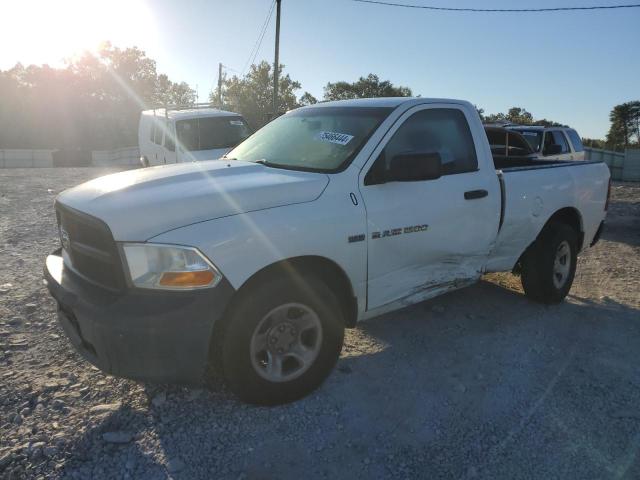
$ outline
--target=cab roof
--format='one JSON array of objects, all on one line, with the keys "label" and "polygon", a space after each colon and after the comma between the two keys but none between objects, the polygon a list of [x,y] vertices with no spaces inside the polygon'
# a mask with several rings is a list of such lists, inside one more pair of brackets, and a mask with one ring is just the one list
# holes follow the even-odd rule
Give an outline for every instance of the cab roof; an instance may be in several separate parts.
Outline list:
[{"label": "cab roof", "polygon": [[389,107],[394,108],[404,104],[410,105],[414,105],[430,103],[451,103],[465,105],[472,105],[468,102],[463,100],[435,98],[409,97],[381,97],[377,98],[364,98],[343,100],[322,102],[302,108],[317,107]]}]

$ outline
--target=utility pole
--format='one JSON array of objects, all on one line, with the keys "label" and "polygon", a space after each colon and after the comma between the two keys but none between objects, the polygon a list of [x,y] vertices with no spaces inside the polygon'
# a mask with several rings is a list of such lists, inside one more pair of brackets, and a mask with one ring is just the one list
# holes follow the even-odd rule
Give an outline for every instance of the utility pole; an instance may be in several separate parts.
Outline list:
[{"label": "utility pole", "polygon": [[222,70],[223,66],[221,62],[219,63],[218,78],[218,106],[221,110],[222,108]]},{"label": "utility pole", "polygon": [[281,5],[281,0],[276,0],[276,24],[275,47],[274,72],[274,79],[273,102],[273,118],[276,118],[278,111],[278,93],[279,71],[279,45],[280,27]]}]

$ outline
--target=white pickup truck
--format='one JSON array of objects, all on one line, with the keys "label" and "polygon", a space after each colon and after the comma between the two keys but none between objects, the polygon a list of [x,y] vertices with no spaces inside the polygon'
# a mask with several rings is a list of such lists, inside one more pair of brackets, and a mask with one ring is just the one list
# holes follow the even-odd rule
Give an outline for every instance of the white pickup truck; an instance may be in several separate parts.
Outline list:
[{"label": "white pickup truck", "polygon": [[574,277],[577,254],[597,241],[607,210],[609,177],[607,165],[597,162],[549,162],[519,158],[496,169],[483,127],[473,105],[462,100],[387,98],[330,102],[294,110],[266,125],[219,161],[163,166],[119,173],[97,179],[61,193],[56,208],[62,248],[48,257],[44,270],[49,290],[59,305],[59,320],[72,342],[85,358],[106,372],[138,379],[191,383],[202,380],[211,363],[217,365],[233,391],[246,401],[267,404],[290,401],[313,391],[331,371],[341,351],[344,330],[361,321],[473,283],[485,272],[519,271],[526,295],[539,302],[558,303],[567,295]]}]

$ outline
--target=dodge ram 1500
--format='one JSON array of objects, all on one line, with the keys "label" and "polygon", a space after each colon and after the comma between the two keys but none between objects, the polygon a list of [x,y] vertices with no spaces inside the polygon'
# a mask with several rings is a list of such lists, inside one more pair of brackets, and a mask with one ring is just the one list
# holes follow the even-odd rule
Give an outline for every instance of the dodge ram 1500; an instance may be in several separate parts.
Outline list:
[{"label": "dodge ram 1500", "polygon": [[74,346],[86,359],[108,373],[139,379],[178,382],[199,382],[213,363],[242,400],[269,405],[298,399],[321,384],[339,358],[345,330],[358,322],[473,283],[485,272],[519,271],[526,296],[543,303],[562,302],[573,282],[577,254],[597,241],[606,215],[610,171],[604,163],[532,160],[526,157],[494,161],[483,126],[473,105],[463,100],[388,98],[329,102],[294,110],[266,125],[218,161],[162,166],[107,175],[61,193],[55,203],[62,247],[47,258],[44,271],[49,290],[58,303],[60,323]]}]

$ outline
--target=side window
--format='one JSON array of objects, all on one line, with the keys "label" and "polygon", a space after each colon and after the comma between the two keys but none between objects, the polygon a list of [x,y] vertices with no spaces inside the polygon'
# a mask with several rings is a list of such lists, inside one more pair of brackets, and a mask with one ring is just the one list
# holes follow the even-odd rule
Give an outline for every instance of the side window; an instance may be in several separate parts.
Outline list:
[{"label": "side window", "polygon": [[[387,169],[391,159],[396,155],[410,153],[439,153],[442,163],[443,175],[462,173],[477,170],[478,164],[474,144],[466,118],[460,110],[454,109],[427,109],[415,113],[403,123],[385,147],[383,154],[376,162],[384,161]],[[381,167],[374,165],[376,169]]]},{"label": "side window", "polygon": [[570,153],[570,149],[565,136],[564,136],[563,132],[559,131],[553,131],[554,143],[560,145],[562,148],[561,153]]},{"label": "side window", "polygon": [[155,130],[155,121],[153,120],[151,120],[149,140],[152,142],[154,142]]},{"label": "side window", "polygon": [[153,141],[158,145],[161,145],[162,143],[163,134],[163,130],[160,125],[159,122],[154,121],[154,137]]},{"label": "side window", "polygon": [[164,137],[164,147],[169,151],[174,152],[175,150],[175,140],[174,142],[175,130],[169,125],[167,125],[167,128],[166,133]]},{"label": "side window", "polygon": [[566,132],[573,146],[574,151],[577,152],[582,152],[584,149],[582,142],[580,137],[576,131],[571,129],[572,130],[567,130]]}]

